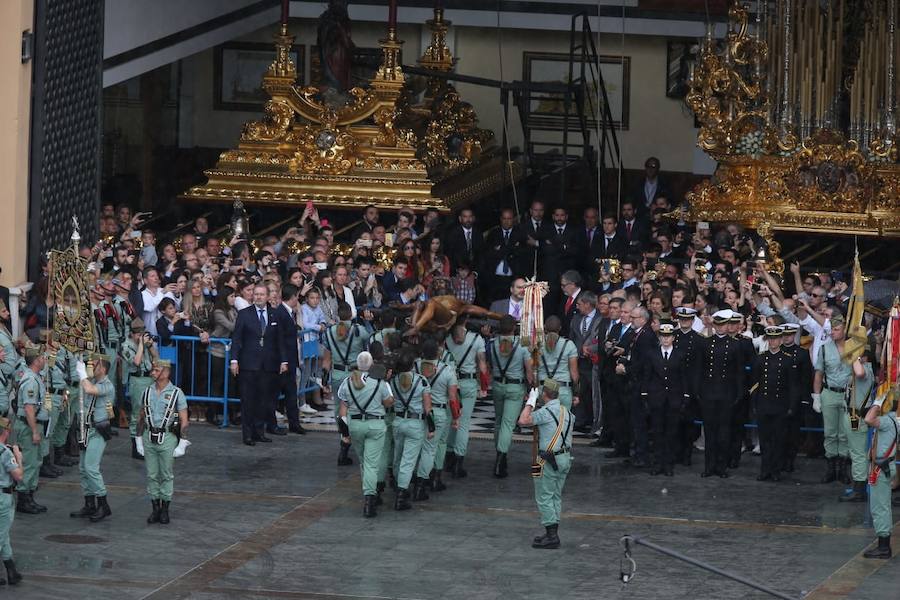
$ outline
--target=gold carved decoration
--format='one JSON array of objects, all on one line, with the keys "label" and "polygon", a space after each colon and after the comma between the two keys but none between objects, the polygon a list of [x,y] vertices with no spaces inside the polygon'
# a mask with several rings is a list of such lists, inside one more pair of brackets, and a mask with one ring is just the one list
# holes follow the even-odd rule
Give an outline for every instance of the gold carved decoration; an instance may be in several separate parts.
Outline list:
[{"label": "gold carved decoration", "polygon": [[89,292],[90,285],[87,268],[87,261],[79,255],[78,248],[80,238],[77,219],[73,218],[72,246],[64,250],[52,250],[49,255],[49,271],[48,292],[54,300],[53,304],[56,312],[52,334],[54,339],[73,353],[92,352],[99,349],[97,342]]},{"label": "gold carved decoration", "polygon": [[[298,205],[310,201],[333,207],[361,207],[371,203],[384,208],[435,207],[444,211],[489,195],[523,175],[522,169],[502,158],[491,132],[478,128],[476,111],[450,85],[430,85],[422,103],[416,104],[400,63],[401,42],[392,27],[381,42],[382,63],[366,87],[357,87],[340,94],[323,93],[319,88],[296,86],[296,67],[289,52],[294,40],[283,23],[275,39],[275,57],[263,80],[263,88],[271,98],[266,102],[262,118],[245,124],[237,147],[223,152],[214,168],[206,171],[207,183],[190,188],[181,198],[194,201],[231,202],[238,198],[246,204]],[[443,10],[436,8],[434,19],[428,21],[433,41],[419,62],[428,68],[450,71],[455,61],[445,43],[449,22],[443,20]]]}]

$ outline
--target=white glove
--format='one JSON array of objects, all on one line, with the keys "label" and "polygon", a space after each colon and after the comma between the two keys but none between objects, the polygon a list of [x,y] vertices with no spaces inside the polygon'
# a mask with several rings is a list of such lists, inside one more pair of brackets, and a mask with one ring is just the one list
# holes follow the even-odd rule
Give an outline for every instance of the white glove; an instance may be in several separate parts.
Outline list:
[{"label": "white glove", "polygon": [[811,396],[813,400],[813,404],[812,406],[813,410],[817,413],[821,413],[821,394],[817,393],[812,393]]},{"label": "white glove", "polygon": [[173,452],[173,457],[177,458],[185,455],[186,449],[192,444],[187,438],[182,438],[176,447]]},{"label": "white glove", "polygon": [[142,438],[139,436],[134,438],[135,440],[136,449],[137,453],[141,456],[144,456],[144,448]]},{"label": "white glove", "polygon": [[76,365],[76,371],[79,377],[79,381],[84,381],[82,380],[88,379],[87,371],[85,363],[83,361],[79,360]]},{"label": "white glove", "polygon": [[526,405],[531,407],[533,409],[535,408],[539,392],[538,393],[538,388],[532,388],[529,393],[526,403]]}]

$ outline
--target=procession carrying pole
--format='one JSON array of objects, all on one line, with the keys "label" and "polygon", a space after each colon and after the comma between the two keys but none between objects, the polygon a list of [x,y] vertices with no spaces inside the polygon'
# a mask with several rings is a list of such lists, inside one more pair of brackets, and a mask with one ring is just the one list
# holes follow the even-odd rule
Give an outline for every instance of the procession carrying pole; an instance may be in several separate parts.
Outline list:
[{"label": "procession carrying pole", "polygon": [[[536,276],[526,281],[522,315],[520,323],[520,343],[529,348],[531,355],[533,378],[536,387],[538,387],[538,379],[539,363],[544,341],[543,297],[548,293],[549,289],[547,282],[537,282]],[[532,465],[537,464],[538,450],[538,427],[532,427]]]}]

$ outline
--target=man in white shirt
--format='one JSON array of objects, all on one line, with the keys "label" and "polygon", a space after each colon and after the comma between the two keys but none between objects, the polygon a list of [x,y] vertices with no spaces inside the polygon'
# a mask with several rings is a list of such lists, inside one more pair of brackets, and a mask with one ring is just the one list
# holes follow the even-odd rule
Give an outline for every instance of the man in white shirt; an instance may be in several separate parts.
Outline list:
[{"label": "man in white shirt", "polygon": [[154,267],[146,267],[143,272],[143,280],[145,284],[145,289],[141,291],[143,306],[143,313],[142,317],[144,321],[147,333],[153,336],[157,336],[156,322],[160,318],[161,314],[158,308],[161,301],[166,297],[174,299],[173,294],[160,287],[160,278],[158,270]]}]

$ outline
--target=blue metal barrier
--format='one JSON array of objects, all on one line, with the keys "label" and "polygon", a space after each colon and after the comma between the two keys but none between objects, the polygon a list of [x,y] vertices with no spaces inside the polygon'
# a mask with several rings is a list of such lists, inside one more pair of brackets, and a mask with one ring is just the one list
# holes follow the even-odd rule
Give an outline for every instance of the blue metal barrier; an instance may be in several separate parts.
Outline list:
[{"label": "blue metal barrier", "polygon": [[[161,359],[169,360],[172,364],[172,382],[182,388],[188,401],[221,404],[223,412],[222,427],[229,426],[229,403],[239,403],[240,399],[229,394],[237,391],[230,384],[231,339],[227,338],[209,338],[208,343],[203,343],[198,336],[184,336],[174,335],[170,338],[176,342],[176,346],[159,346],[159,354]],[[300,355],[300,379],[298,387],[298,396],[318,389],[318,385],[313,379],[313,375],[318,371],[321,357],[319,350],[319,331],[311,329],[298,331]],[[221,372],[221,393],[214,393],[213,378],[213,360],[223,360]],[[208,350],[211,345],[223,345],[223,358],[214,357]],[[189,376],[183,373],[186,369],[190,370]],[[198,351],[198,343],[203,351]]]}]

